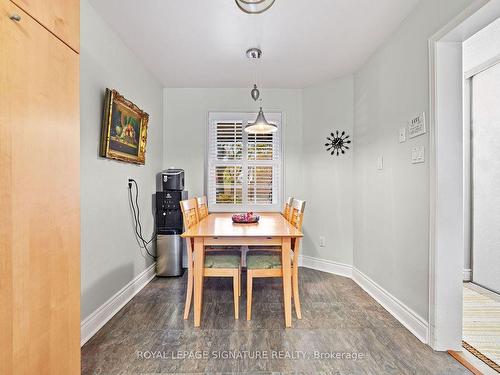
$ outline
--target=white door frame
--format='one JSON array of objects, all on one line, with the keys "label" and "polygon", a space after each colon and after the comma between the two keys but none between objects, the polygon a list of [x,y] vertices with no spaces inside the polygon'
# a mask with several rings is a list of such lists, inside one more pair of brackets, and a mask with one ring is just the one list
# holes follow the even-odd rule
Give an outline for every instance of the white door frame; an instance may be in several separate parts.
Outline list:
[{"label": "white door frame", "polygon": [[429,275],[429,345],[436,350],[461,350],[462,330],[462,290],[464,251],[466,238],[465,234],[470,230],[468,226],[465,193],[465,174],[463,118],[463,88],[464,78],[462,62],[462,42],[492,22],[500,16],[500,0],[476,0],[445,27],[429,39],[430,137],[430,202]]}]

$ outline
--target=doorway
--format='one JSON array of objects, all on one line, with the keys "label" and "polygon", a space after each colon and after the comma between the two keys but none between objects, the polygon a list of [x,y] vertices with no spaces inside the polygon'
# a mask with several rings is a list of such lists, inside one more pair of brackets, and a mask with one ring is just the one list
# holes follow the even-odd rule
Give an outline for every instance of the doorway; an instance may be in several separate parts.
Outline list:
[{"label": "doorway", "polygon": [[[500,230],[500,167],[500,155],[499,151],[500,139],[500,60],[492,66],[468,78],[470,82],[471,134],[471,220],[472,227],[471,250],[472,282],[495,293],[500,293]],[[500,42],[500,20],[494,22],[499,25],[497,37]]]},{"label": "doorway", "polygon": [[466,212],[470,222],[468,239],[469,248],[465,247],[463,298],[463,346],[473,355],[495,370],[500,371],[500,234],[498,230],[500,223],[500,155],[497,151],[500,140],[500,76],[500,18],[493,22],[463,42],[464,100],[464,155],[469,154],[469,163],[464,165],[465,179],[470,178],[469,191],[464,190],[470,199]]},{"label": "doorway", "polygon": [[467,152],[470,129],[464,128],[464,95],[467,91],[464,81],[463,54],[463,43],[472,36],[500,17],[500,0],[478,0],[432,37],[429,41],[430,73],[430,183],[431,199],[430,208],[429,295],[429,344],[436,350],[447,350],[462,351],[464,254],[471,249],[470,212],[470,175],[467,175],[467,165],[470,165],[470,156]]}]

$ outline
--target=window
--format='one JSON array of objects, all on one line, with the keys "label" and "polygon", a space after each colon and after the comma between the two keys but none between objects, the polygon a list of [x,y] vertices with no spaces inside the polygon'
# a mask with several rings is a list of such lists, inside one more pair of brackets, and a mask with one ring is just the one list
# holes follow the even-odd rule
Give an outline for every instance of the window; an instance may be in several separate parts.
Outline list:
[{"label": "window", "polygon": [[278,131],[271,134],[248,134],[243,130],[246,124],[255,120],[257,113],[210,113],[208,126],[207,169],[207,194],[211,211],[279,211],[281,207],[282,173],[281,140],[281,113],[266,113],[267,120],[278,126]]}]

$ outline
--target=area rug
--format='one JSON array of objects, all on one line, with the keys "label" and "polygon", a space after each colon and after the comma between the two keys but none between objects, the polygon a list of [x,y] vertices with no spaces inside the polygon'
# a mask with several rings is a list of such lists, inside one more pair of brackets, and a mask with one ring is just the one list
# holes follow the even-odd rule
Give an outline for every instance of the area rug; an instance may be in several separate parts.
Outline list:
[{"label": "area rug", "polygon": [[466,349],[494,369],[500,372],[500,299],[488,291],[482,291],[481,288],[471,284],[464,284],[463,327],[463,334],[464,348]]}]

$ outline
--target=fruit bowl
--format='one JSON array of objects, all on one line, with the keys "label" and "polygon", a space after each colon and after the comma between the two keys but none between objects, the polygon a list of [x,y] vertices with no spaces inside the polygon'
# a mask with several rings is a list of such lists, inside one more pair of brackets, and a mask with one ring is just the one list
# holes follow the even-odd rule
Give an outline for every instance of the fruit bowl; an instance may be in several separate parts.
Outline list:
[{"label": "fruit bowl", "polygon": [[256,223],[260,220],[260,216],[255,214],[252,212],[246,212],[248,213],[234,214],[232,217],[232,221],[235,223],[248,224],[252,223]]}]

